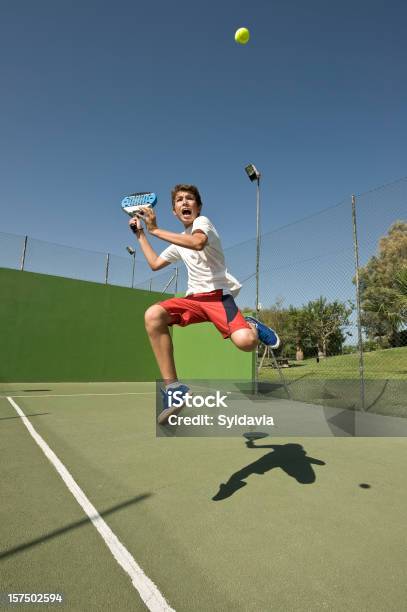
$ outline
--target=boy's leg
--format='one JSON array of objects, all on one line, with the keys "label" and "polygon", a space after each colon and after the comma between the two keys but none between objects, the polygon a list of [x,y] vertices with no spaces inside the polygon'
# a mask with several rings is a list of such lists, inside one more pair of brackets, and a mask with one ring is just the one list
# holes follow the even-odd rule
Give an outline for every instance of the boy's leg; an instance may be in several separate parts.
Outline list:
[{"label": "boy's leg", "polygon": [[252,317],[246,317],[245,322],[250,326],[250,330],[247,327],[235,330],[230,337],[233,343],[241,350],[248,351],[248,352],[254,350],[259,342],[269,346],[274,349],[278,348],[280,345],[280,339],[274,329],[265,325]]},{"label": "boy's leg", "polygon": [[163,402],[163,408],[161,412],[158,416],[158,424],[165,425],[171,415],[176,414],[182,409],[184,402],[178,403],[171,405],[170,398],[171,392],[177,391],[182,400],[189,390],[188,386],[178,383],[177,375],[175,365],[172,339],[169,330],[169,325],[171,321],[171,315],[161,306],[157,304],[150,307],[145,314],[145,325],[156,360],[160,370],[165,387],[161,389],[161,393]]},{"label": "boy's leg", "polygon": [[157,304],[148,308],[145,314],[145,325],[156,360],[161,373],[163,381],[167,385],[178,380],[175,365],[172,339],[169,330],[170,316],[166,310]]},{"label": "boy's leg", "polygon": [[249,322],[250,328],[245,328],[239,329],[233,332],[230,337],[231,341],[241,350],[248,352],[254,351],[258,343],[258,336],[256,327]]},{"label": "boy's leg", "polygon": [[238,308],[232,295],[228,294],[223,294],[222,289],[215,292],[217,295],[209,302],[204,301],[201,305],[206,315],[206,320],[211,321],[220,332],[224,338],[230,338],[235,345],[241,350],[248,352],[254,351],[258,343],[258,336],[256,326],[246,320]]},{"label": "boy's leg", "polygon": [[276,332],[271,328],[262,323],[253,317],[244,316],[238,308],[232,295],[228,294],[223,294],[221,289],[213,292],[213,298],[209,301],[203,300],[201,306],[207,320],[211,321],[217,328],[225,338],[230,338],[238,349],[248,352],[254,351],[259,342],[277,349],[281,342]]}]

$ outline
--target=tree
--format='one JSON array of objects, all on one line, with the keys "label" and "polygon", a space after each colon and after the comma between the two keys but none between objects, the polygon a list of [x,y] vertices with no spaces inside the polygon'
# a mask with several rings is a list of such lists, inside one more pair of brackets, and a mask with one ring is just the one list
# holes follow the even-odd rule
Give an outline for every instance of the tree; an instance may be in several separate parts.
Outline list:
[{"label": "tree", "polygon": [[391,334],[389,337],[389,344],[392,346],[406,346],[407,329],[401,330],[406,325],[407,321],[407,265],[395,274],[395,290],[388,293],[388,300],[381,303],[378,308],[379,315],[383,314],[385,319],[391,327]]},{"label": "tree", "polygon": [[289,317],[289,311],[283,307],[283,298],[278,297],[274,304],[273,304],[268,308],[263,308],[260,312],[259,316],[262,322],[276,330],[280,337],[283,339],[285,344],[288,339]]},{"label": "tree", "polygon": [[[329,304],[326,298],[321,296],[319,299],[309,302],[305,308],[304,313],[305,330],[309,340],[317,347],[319,357],[325,357],[330,353],[338,353],[346,336],[343,334],[343,328],[349,325],[349,318],[353,310],[351,305],[347,305],[337,300]],[[336,350],[329,350],[336,346]]]},{"label": "tree", "polygon": [[296,308],[291,305],[287,308],[282,307],[284,300],[280,297],[268,308],[261,310],[260,315],[262,322],[276,330],[282,341],[282,347],[281,352],[283,356],[291,356],[295,353],[297,361],[304,359],[304,351],[308,348],[310,343],[305,322],[305,316],[302,308]]},{"label": "tree", "polygon": [[397,273],[395,278],[396,286],[397,297],[396,298],[399,311],[402,318],[403,322],[407,322],[407,264]]},{"label": "tree", "polygon": [[380,239],[378,247],[378,253],[369,260],[365,267],[360,268],[361,317],[363,326],[369,338],[374,339],[378,338],[381,346],[397,344],[397,334],[406,322],[405,309],[405,302],[403,302],[403,286],[405,288],[405,269],[407,265],[407,223],[403,221],[396,221],[389,229],[388,234]]},{"label": "tree", "polygon": [[282,354],[289,357],[295,353],[298,361],[302,360],[305,355],[313,355],[317,349],[320,356],[325,356],[329,354],[337,354],[341,352],[343,342],[345,338],[343,327],[349,325],[349,317],[353,308],[338,301],[330,303],[323,296],[317,300],[311,301],[306,306],[296,307],[291,305],[287,308],[283,308],[283,299],[279,299],[269,308],[260,310],[260,318],[264,323],[276,329],[283,341]]},{"label": "tree", "polygon": [[296,358],[297,361],[301,361],[304,359],[304,355],[311,346],[313,341],[310,338],[308,322],[306,313],[304,307],[298,308],[291,306],[289,308],[289,316],[288,337],[292,344],[295,348]]}]

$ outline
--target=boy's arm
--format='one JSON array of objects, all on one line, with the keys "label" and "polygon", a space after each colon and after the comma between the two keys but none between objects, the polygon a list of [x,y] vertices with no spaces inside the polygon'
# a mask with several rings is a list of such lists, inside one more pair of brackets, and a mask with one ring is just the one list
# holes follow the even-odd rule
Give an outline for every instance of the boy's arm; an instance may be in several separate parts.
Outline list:
[{"label": "boy's arm", "polygon": [[159,256],[155,252],[148,241],[140,222],[137,222],[137,218],[132,218],[129,222],[130,227],[135,234],[138,240],[141,249],[151,269],[155,271],[159,270],[169,265],[170,262]]},{"label": "boy's arm", "polygon": [[192,234],[180,234],[162,229],[157,227],[156,217],[154,211],[150,208],[143,209],[142,217],[145,222],[147,229],[149,233],[160,239],[164,240],[178,246],[200,251],[204,248],[208,240],[207,235],[201,230],[197,230]]},{"label": "boy's arm", "polygon": [[193,234],[181,234],[157,228],[148,231],[154,236],[178,246],[195,250],[202,250],[207,242],[208,238],[205,233],[200,230],[196,230]]}]

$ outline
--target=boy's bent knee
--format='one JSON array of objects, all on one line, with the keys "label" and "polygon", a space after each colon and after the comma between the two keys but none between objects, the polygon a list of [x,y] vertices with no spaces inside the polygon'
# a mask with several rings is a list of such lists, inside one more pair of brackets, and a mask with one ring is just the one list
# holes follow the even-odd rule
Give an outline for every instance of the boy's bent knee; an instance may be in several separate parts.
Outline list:
[{"label": "boy's bent knee", "polygon": [[164,308],[157,304],[151,306],[146,310],[145,315],[145,322],[146,328],[150,328],[159,327],[163,325],[168,325],[169,321],[169,316],[167,312]]},{"label": "boy's bent knee", "polygon": [[256,333],[251,329],[241,329],[236,331],[231,335],[231,339],[234,344],[241,350],[248,352],[252,351],[257,347],[258,341]]}]

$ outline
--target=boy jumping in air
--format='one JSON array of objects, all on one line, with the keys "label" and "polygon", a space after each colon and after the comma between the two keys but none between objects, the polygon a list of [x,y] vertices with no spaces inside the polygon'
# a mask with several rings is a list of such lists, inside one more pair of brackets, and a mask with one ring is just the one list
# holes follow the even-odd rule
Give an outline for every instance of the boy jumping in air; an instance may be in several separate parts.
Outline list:
[{"label": "boy jumping in air", "polygon": [[[180,408],[169,407],[168,391],[179,391],[184,397],[190,389],[178,380],[174,359],[173,348],[169,327],[175,324],[182,326],[208,321],[213,323],[225,339],[230,338],[237,348],[244,351],[254,351],[259,341],[274,348],[279,346],[280,340],[275,331],[252,317],[243,317],[234,300],[242,285],[226,270],[224,254],[218,233],[209,219],[201,214],[202,203],[200,193],[195,185],[179,184],[171,190],[173,213],[186,229],[180,234],[159,228],[154,210],[149,207],[143,208],[128,224],[137,237],[141,249],[152,270],[159,270],[181,259],[186,264],[188,275],[188,289],[185,297],[168,299],[149,307],[145,314],[145,326],[165,387],[161,391],[163,398],[163,409],[158,418],[159,424],[165,424],[170,415],[180,411]],[[145,222],[146,229],[152,235],[171,244],[160,255],[156,254],[146,237],[141,220]]]}]

